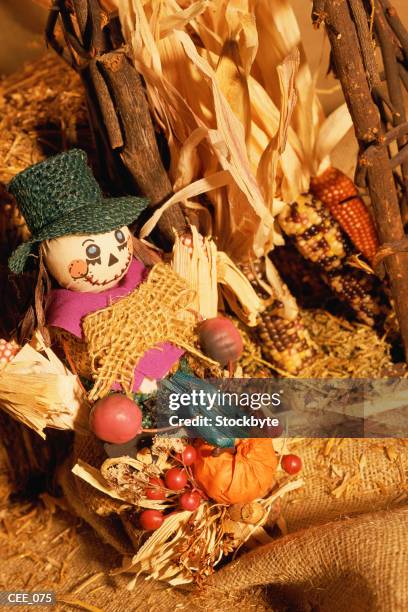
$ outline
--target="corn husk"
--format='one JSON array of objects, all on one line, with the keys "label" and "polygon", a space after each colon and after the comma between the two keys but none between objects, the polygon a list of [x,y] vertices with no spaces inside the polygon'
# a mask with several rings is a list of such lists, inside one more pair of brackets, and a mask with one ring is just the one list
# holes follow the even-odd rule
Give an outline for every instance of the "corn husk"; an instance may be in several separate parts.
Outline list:
[{"label": "corn husk", "polygon": [[35,338],[36,348],[27,343],[13,359],[0,373],[0,406],[14,418],[35,431],[45,440],[46,435],[44,431],[46,427],[65,430],[73,429],[79,432],[86,430],[89,411],[89,405],[76,376],[69,371],[50,348],[45,347],[42,336],[37,332]]},{"label": "corn husk", "polygon": [[268,520],[269,511],[275,501],[287,493],[303,486],[303,480],[298,479],[285,484],[266,498],[255,502],[262,506],[263,512],[255,525],[230,520],[227,506],[204,501],[195,512],[183,511],[169,516],[131,559],[126,559],[118,572],[135,573],[135,579],[130,582],[128,589],[134,588],[136,578],[141,574],[147,574],[146,579],[156,579],[165,581],[174,586],[200,580],[211,574],[224,555],[237,550],[251,538],[258,543],[263,540],[265,542],[271,539],[261,526]]},{"label": "corn husk", "polygon": [[148,500],[145,495],[146,488],[150,477],[163,476],[164,472],[177,464],[173,459],[175,452],[181,452],[185,445],[185,441],[177,438],[169,438],[155,437],[151,448],[145,448],[138,451],[134,457],[127,456],[105,459],[99,470],[80,459],[72,469],[73,474],[80,478],[99,491],[112,498],[124,502],[123,508],[131,507],[135,505],[145,508],[162,510],[177,504],[177,495],[172,491],[167,491],[166,500]]},{"label": "corn husk", "polygon": [[[221,292],[228,303],[232,311],[245,323],[249,326],[256,326],[258,315],[264,310],[265,306],[264,302],[258,296],[246,277],[235,265],[225,252],[217,252],[217,278],[221,288]],[[289,302],[289,298],[285,301]],[[281,283],[278,288],[281,288]]]},{"label": "corn husk", "polygon": [[187,244],[184,237],[176,236],[171,263],[174,270],[187,281],[190,287],[194,289],[196,297],[191,307],[204,318],[215,317],[223,305],[219,303],[220,291],[232,309],[243,322],[250,326],[255,326],[259,314],[264,308],[263,301],[259,298],[248,280],[232,261],[225,252],[218,251],[214,241],[207,237],[201,237],[196,228],[190,226],[191,236]]},{"label": "corn husk", "polygon": [[115,491],[101,474],[100,470],[79,459],[72,469],[72,473],[86,482],[100,492],[105,494],[114,499],[125,502],[122,496]]},{"label": "corn husk", "polygon": [[217,316],[218,307],[217,268],[217,250],[214,242],[208,238],[201,238],[194,226],[191,226],[191,241],[187,245],[183,237],[176,236],[171,264],[174,271],[184,278],[195,293],[195,298],[191,307],[204,318],[211,318]]},{"label": "corn husk", "polygon": [[351,127],[352,123],[345,103],[326,119],[316,93],[316,75],[312,74],[307,63],[296,18],[288,0],[256,0],[211,0],[207,2],[163,0],[159,8],[153,0],[117,0],[124,35],[131,47],[136,66],[143,73],[153,113],[168,138],[171,157],[170,175],[175,185],[186,184],[201,176],[209,176],[220,166],[230,174],[232,182],[227,188],[214,190],[208,197],[214,208],[212,234],[217,236],[217,245],[237,261],[254,248],[258,255],[283,241],[273,221],[282,200],[287,201],[308,190],[310,177],[328,165],[330,153]]},{"label": "corn husk", "polygon": [[[208,191],[207,196],[213,206],[212,225],[208,232],[216,236],[217,246],[237,262],[253,251],[255,244],[258,251],[283,241],[274,223],[276,212],[266,201],[249,156],[247,145],[259,130],[253,123],[250,108],[249,69],[256,46],[256,29],[249,13],[238,14],[235,9],[219,11],[219,19],[228,19],[232,29],[222,37],[206,23],[218,9],[215,2],[204,2],[180,3],[168,0],[161,3],[159,12],[154,2],[142,2],[138,0],[119,0],[118,5],[123,31],[127,40],[131,45],[135,64],[144,77],[151,106],[157,120],[165,132],[169,145],[171,157],[170,175],[177,189],[201,177],[208,177],[222,170],[229,174],[229,184]],[[264,150],[279,129],[279,113],[275,106],[275,117],[265,141]],[[190,33],[193,28],[201,37],[206,47],[196,46]],[[257,234],[262,224],[262,238]],[[264,179],[273,181],[274,177],[269,175]]]}]

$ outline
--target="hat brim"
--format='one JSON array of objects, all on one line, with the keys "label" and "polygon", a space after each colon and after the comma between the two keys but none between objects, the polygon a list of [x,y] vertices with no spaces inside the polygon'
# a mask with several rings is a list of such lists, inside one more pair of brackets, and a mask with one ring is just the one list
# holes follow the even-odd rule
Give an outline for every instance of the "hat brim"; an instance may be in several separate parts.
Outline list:
[{"label": "hat brim", "polygon": [[16,274],[23,273],[26,261],[36,243],[60,237],[66,235],[78,234],[79,235],[104,233],[134,222],[149,203],[148,199],[132,196],[105,198],[98,202],[93,202],[78,208],[68,214],[57,219],[43,228],[37,233],[32,235],[30,241],[19,246],[9,259],[9,268]]}]

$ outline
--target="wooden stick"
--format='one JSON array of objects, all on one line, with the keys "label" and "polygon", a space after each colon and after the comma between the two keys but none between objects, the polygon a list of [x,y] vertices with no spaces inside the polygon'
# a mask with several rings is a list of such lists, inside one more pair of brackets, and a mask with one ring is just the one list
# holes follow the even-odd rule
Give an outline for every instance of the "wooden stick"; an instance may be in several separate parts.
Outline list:
[{"label": "wooden stick", "polygon": [[363,61],[367,72],[371,88],[380,87],[381,81],[375,58],[373,46],[367,20],[367,14],[361,0],[349,0],[353,18],[356,23],[357,27],[356,29],[359,40]]},{"label": "wooden stick", "polygon": [[393,6],[389,0],[380,0],[380,4],[383,6],[386,18],[395,34],[400,42],[405,54],[405,55],[408,60],[408,33],[405,27],[401,21],[396,10]]},{"label": "wooden stick", "polygon": [[[393,34],[386,21],[381,6],[377,6],[375,13],[375,29],[380,45],[383,61],[387,85],[391,102],[395,110],[393,114],[393,125],[396,126],[406,122],[406,116],[398,66],[393,39]],[[404,160],[401,165],[403,180],[405,188],[405,200],[408,190],[408,163]],[[407,143],[406,137],[402,136],[397,139],[398,149],[402,149]]]},{"label": "wooden stick", "polygon": [[[108,88],[112,93],[113,100],[122,128],[124,139],[124,146],[120,151],[120,156],[125,166],[136,180],[140,189],[153,204],[160,204],[171,195],[172,189],[168,176],[164,170],[156,143],[155,135],[140,77],[123,51],[119,50],[98,57],[98,64],[101,68],[106,80]],[[172,207],[160,227],[160,231],[164,233],[167,238],[173,238],[173,228],[185,231],[187,225],[179,207]]]},{"label": "wooden stick", "polygon": [[[356,26],[352,19],[347,0],[326,0],[324,6],[325,18],[335,66],[354,125],[356,135],[362,152],[371,144],[373,153],[365,162],[367,169],[367,181],[375,216],[379,236],[382,243],[403,240],[405,236],[401,217],[396,189],[387,149],[384,142],[379,112],[372,99],[369,85],[361,54]],[[408,361],[408,253],[395,253],[386,258],[385,265],[389,277],[406,357]]]},{"label": "wooden stick", "polygon": [[[386,133],[383,139],[383,144],[387,145],[391,144],[392,141],[400,137],[401,136],[408,134],[408,122],[401,124],[390,130]],[[369,151],[366,151],[366,156],[368,152]]]},{"label": "wooden stick", "polygon": [[[91,126],[99,153],[99,159],[103,164],[107,178],[112,180],[116,174],[116,181],[129,182],[130,176],[133,189],[139,191],[150,200],[153,209],[172,195],[172,187],[161,160],[154,130],[145,94],[139,75],[122,48],[112,50],[113,41],[118,41],[116,21],[112,21],[112,38],[103,32],[111,26],[102,27],[103,12],[97,0],[71,0],[79,32],[78,37],[72,23],[67,0],[59,0],[57,8],[51,10],[46,30],[47,40],[57,53],[79,72],[85,87]],[[157,238],[161,246],[168,249],[174,241],[175,233],[182,233],[186,231],[187,224],[180,205],[176,204],[164,212],[158,223],[159,234]],[[54,33],[59,13],[63,16],[62,25],[67,47],[60,46]],[[111,170],[116,166],[116,173]]]},{"label": "wooden stick", "polygon": [[408,157],[408,144],[399,150],[399,153],[390,159],[390,166],[391,168],[395,168],[407,161]]}]

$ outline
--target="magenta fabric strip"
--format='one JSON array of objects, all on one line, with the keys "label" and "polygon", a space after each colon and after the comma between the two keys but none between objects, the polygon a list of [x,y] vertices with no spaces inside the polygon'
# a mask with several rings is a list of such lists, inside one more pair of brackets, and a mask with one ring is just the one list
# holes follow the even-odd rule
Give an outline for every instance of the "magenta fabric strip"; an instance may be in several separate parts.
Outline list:
[{"label": "magenta fabric strip", "polygon": [[127,274],[120,281],[115,287],[99,293],[85,292],[78,292],[65,289],[53,289],[50,293],[50,298],[47,308],[46,316],[48,325],[61,328],[82,339],[81,321],[83,317],[92,312],[105,308],[118,299],[127,295],[139,285],[147,277],[147,270],[142,263],[133,258]]},{"label": "magenta fabric strip", "polygon": [[[83,292],[77,292],[65,289],[53,289],[50,293],[46,314],[47,325],[64,329],[77,337],[82,338],[81,322],[84,316],[108,306],[115,301],[127,295],[132,291],[147,277],[148,271],[140,261],[133,259],[127,274],[116,287],[99,293]],[[165,342],[146,352],[141,359],[135,372],[135,379],[134,392],[138,389],[144,377],[157,380],[163,378],[183,354],[183,350],[169,343]],[[119,387],[116,383],[115,388]]]}]

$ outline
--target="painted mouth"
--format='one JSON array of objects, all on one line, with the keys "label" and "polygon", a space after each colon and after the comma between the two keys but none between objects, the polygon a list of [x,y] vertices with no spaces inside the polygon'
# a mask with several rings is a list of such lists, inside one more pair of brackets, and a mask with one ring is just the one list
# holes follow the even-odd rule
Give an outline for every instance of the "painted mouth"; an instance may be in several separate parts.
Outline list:
[{"label": "painted mouth", "polygon": [[84,277],[84,281],[85,280],[89,283],[94,286],[104,286],[113,282],[122,276],[129,266],[131,259],[132,255],[133,254],[129,253],[127,260],[124,266],[112,279],[108,279],[103,281],[99,281],[95,279],[90,275],[89,274]]}]

